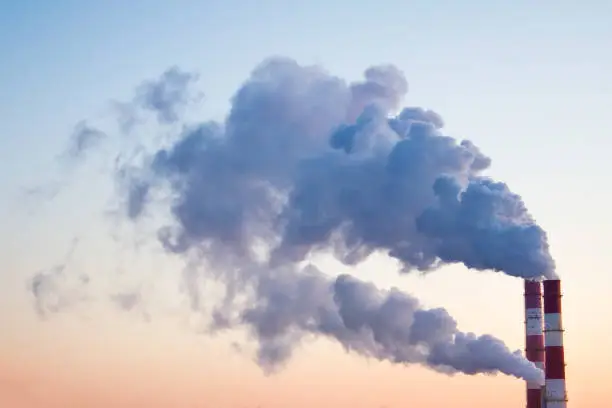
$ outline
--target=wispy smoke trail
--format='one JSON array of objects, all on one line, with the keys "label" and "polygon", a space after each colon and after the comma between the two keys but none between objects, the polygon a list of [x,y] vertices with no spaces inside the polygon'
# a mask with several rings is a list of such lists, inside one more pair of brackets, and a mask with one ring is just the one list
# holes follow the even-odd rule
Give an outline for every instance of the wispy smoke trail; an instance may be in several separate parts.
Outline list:
[{"label": "wispy smoke trail", "polygon": [[[227,296],[212,314],[215,329],[247,324],[259,342],[259,361],[268,368],[286,359],[305,334],[326,335],[359,354],[400,363],[420,363],[444,372],[483,373],[501,372],[527,379],[541,378],[541,371],[493,337],[460,333],[454,320],[443,309],[423,310],[416,300],[396,290],[384,292],[344,275],[333,280],[311,268],[301,272],[298,265],[317,252],[330,253],[347,265],[357,264],[378,250],[401,261],[404,271],[429,271],[449,263],[461,263],[469,268],[499,271],[515,277],[534,278],[554,275],[554,263],[549,253],[546,234],[529,215],[521,199],[504,185],[482,175],[491,162],[471,141],[458,141],[442,133],[444,123],[439,113],[419,108],[399,108],[409,86],[400,69],[388,65],[369,68],[361,82],[347,83],[318,67],[302,66],[286,58],[274,58],[261,63],[233,97],[231,110],[224,123],[204,122],[186,127],[170,144],[148,154],[144,160],[122,164],[114,176],[119,180],[127,218],[137,222],[159,207],[171,213],[172,223],[159,226],[158,237],[166,250],[207,265],[208,276],[226,284]],[[143,92],[141,87],[131,104],[154,110],[187,100],[172,94],[163,98],[158,91]],[[182,84],[182,96],[189,81],[165,74],[156,82],[147,82],[150,90],[174,89],[172,83]],[[158,113],[158,122],[179,120],[175,108],[168,108]],[[197,293],[191,293],[193,305],[201,303]]]},{"label": "wispy smoke trail", "polygon": [[169,124],[177,122],[186,107],[191,103],[199,101],[202,96],[199,92],[191,92],[194,84],[199,80],[198,74],[184,71],[174,65],[168,69],[157,80],[146,80],[137,87],[132,100],[126,103],[116,103],[115,107],[119,114],[119,124],[124,132],[130,132],[141,120],[140,113],[145,112],[154,114],[158,124]]},{"label": "wispy smoke trail", "polygon": [[92,126],[85,121],[80,121],[75,127],[73,134],[71,136],[68,147],[59,158],[61,161],[71,161],[79,159],[89,150],[94,148],[106,138],[106,134],[100,130]]},{"label": "wispy smoke trail", "polygon": [[[153,115],[158,125],[171,125],[179,121],[186,108],[191,104],[200,101],[203,95],[199,92],[194,92],[194,86],[199,79],[198,75],[173,66],[169,68],[156,80],[147,80],[138,85],[131,100],[111,103],[111,113],[119,128],[124,138],[139,124],[145,121],[148,115]],[[109,138],[109,134],[88,121],[81,120],[75,124],[66,147],[57,157],[57,161],[60,166],[60,170],[74,170],[74,165],[79,164],[86,158],[89,152],[99,147]],[[68,175],[63,173],[59,180],[26,188],[22,197],[29,201],[33,199],[38,207],[44,199],[52,199],[64,189],[68,183]],[[123,155],[134,153],[122,151],[116,156],[115,161],[123,161]]]},{"label": "wispy smoke trail", "polygon": [[28,288],[34,296],[35,300],[35,310],[39,317],[44,319],[53,314],[68,310],[77,303],[86,299],[84,288],[88,284],[89,278],[86,274],[81,274],[74,276],[67,273],[66,269],[72,258],[79,243],[78,239],[74,239],[68,252],[61,263],[47,270],[41,271],[35,274],[27,283]]}]

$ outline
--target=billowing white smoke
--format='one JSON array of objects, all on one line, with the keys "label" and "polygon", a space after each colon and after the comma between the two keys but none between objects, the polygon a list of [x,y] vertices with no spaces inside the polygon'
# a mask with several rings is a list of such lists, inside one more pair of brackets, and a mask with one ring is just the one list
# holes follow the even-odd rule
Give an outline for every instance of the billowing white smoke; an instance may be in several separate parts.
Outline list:
[{"label": "billowing white smoke", "polygon": [[[381,291],[346,275],[332,280],[311,267],[301,271],[299,265],[313,254],[327,251],[346,264],[357,264],[378,250],[401,261],[405,270],[432,270],[448,263],[461,263],[470,268],[498,271],[513,276],[528,278],[554,275],[554,263],[549,253],[546,234],[532,219],[520,198],[505,185],[481,175],[491,162],[471,141],[458,141],[442,133],[444,122],[438,113],[420,108],[399,108],[409,86],[400,70],[392,66],[375,66],[365,71],[365,80],[350,84],[316,67],[300,65],[290,59],[274,58],[261,63],[232,98],[232,109],[223,124],[207,121],[184,127],[169,145],[154,150],[141,163],[123,162],[114,177],[119,180],[127,218],[139,222],[147,212],[161,208],[172,216],[172,223],[158,226],[160,240],[167,251],[191,260],[194,256],[207,264],[210,276],[226,284],[228,296],[213,316],[216,329],[247,325],[259,343],[258,361],[268,369],[286,360],[305,335],[323,335],[338,341],[349,351],[397,363],[420,363],[444,372],[483,373],[501,372],[530,380],[541,378],[541,371],[493,337],[462,333],[444,309],[422,310],[415,299],[397,291]],[[127,111],[152,110],[161,125],[177,121],[195,76],[173,68],[158,80],[142,84]],[[74,139],[72,155],[81,155],[106,135],[87,128],[87,133]],[[255,249],[262,244],[271,249],[268,259],[263,262]],[[236,301],[238,294],[250,301]]]}]

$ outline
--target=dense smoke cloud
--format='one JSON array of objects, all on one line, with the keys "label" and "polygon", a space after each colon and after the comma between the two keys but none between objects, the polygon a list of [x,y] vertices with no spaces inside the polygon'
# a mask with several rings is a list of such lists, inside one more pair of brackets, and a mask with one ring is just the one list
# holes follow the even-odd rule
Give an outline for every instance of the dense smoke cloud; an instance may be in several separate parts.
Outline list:
[{"label": "dense smoke cloud", "polygon": [[[445,309],[421,309],[417,300],[396,290],[383,291],[345,275],[333,279],[310,267],[302,270],[300,265],[315,253],[331,253],[344,264],[355,265],[379,250],[400,261],[404,271],[429,271],[450,263],[461,263],[470,268],[502,272],[515,277],[534,278],[554,275],[554,263],[549,253],[546,234],[529,215],[520,197],[482,174],[491,162],[471,141],[458,141],[442,133],[444,122],[438,113],[420,108],[399,108],[409,86],[401,70],[389,65],[368,68],[361,82],[348,83],[314,66],[302,66],[287,58],[273,58],[260,64],[233,97],[231,110],[223,123],[208,122],[186,125],[174,140],[136,162],[121,163],[114,177],[119,180],[127,218],[135,222],[149,220],[145,215],[160,209],[171,214],[172,223],[159,225],[158,238],[166,250],[205,267],[207,277],[222,282],[226,288],[225,300],[213,310],[213,330],[247,325],[259,343],[258,361],[269,370],[284,362],[307,335],[322,335],[336,340],[348,350],[366,356],[398,363],[420,363],[446,373],[504,373],[531,380],[541,379],[541,371],[493,337],[462,333]],[[156,82],[146,82],[148,88],[139,87],[131,106],[158,111],[158,123],[179,121],[177,110],[172,107],[188,100],[166,91],[179,88],[184,96],[193,76],[164,75]],[[199,310],[202,300],[195,289],[188,292]],[[195,269],[184,276],[194,277]]]},{"label": "dense smoke cloud", "polygon": [[341,275],[333,280],[313,267],[309,266],[299,273],[294,269],[285,267],[275,271],[261,273],[256,285],[255,302],[244,309],[239,317],[240,322],[248,324],[258,339],[260,344],[258,359],[261,365],[267,368],[274,368],[289,358],[294,348],[307,334],[324,335],[337,341],[347,350],[367,357],[399,364],[419,363],[448,374],[459,372],[470,374],[502,372],[516,377],[541,381],[543,373],[522,357],[519,351],[513,353],[499,340],[489,336],[477,336],[471,333],[463,333],[458,330],[456,321],[443,308],[425,309],[420,306],[418,300],[396,289],[384,291],[347,275]]},{"label": "dense smoke cloud", "polygon": [[364,82],[348,84],[316,67],[303,67],[288,59],[272,59],[255,68],[250,79],[234,95],[231,111],[224,124],[206,122],[185,130],[172,145],[156,152],[140,174],[148,174],[134,182],[128,191],[129,215],[136,219],[146,207],[151,187],[169,186],[175,198],[171,210],[177,223],[162,230],[162,238],[169,249],[179,253],[204,244],[215,251],[248,253],[257,239],[275,243],[273,262],[295,262],[304,260],[314,251],[332,249],[339,260],[353,265],[374,252],[380,250],[400,260],[406,269],[432,270],[444,263],[462,263],[471,268],[499,271],[528,279],[554,274],[554,263],[549,253],[546,234],[533,220],[519,196],[511,192],[505,184],[493,181],[481,175],[491,162],[471,141],[459,142],[441,133],[442,118],[433,111],[407,107],[392,117],[408,88],[406,80],[396,67],[383,66],[367,69]]}]

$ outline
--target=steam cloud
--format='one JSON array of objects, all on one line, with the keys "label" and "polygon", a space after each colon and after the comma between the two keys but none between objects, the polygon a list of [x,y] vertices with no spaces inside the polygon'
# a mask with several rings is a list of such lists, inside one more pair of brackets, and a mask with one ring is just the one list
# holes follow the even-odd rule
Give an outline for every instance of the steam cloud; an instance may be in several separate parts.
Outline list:
[{"label": "steam cloud", "polygon": [[[531,380],[541,379],[542,371],[493,337],[462,333],[445,309],[421,309],[417,300],[396,290],[384,291],[345,275],[332,279],[310,266],[302,270],[300,265],[315,253],[328,252],[347,265],[357,264],[379,250],[400,261],[404,271],[430,271],[450,263],[461,263],[470,268],[496,271],[520,278],[554,277],[554,263],[549,251],[546,234],[533,220],[519,196],[511,192],[506,185],[483,176],[491,161],[471,141],[458,141],[441,133],[444,123],[439,113],[419,108],[399,108],[409,86],[401,70],[389,65],[368,68],[362,81],[349,84],[318,67],[303,66],[287,58],[271,58],[258,66],[232,99],[232,108],[224,123],[206,122],[186,126],[170,144],[154,151],[139,163],[126,163],[117,171],[127,218],[139,222],[158,205],[167,207],[174,221],[159,227],[159,240],[168,251],[205,264],[210,275],[227,285],[226,299],[214,310],[213,319],[216,330],[246,324],[259,342],[258,362],[271,369],[287,359],[306,334],[328,336],[358,354],[397,363],[419,363],[447,373],[503,373]],[[138,91],[132,105],[157,112],[159,124],[178,121],[176,106],[185,105],[187,91],[193,77],[175,70],[173,75],[164,74],[157,83],[147,82],[150,92]],[[191,303],[200,303],[195,292]]]},{"label": "steam cloud", "polygon": [[443,123],[438,113],[417,108],[404,108],[397,116],[389,118],[409,88],[400,70],[391,66],[372,67],[365,72],[365,81],[349,85],[315,67],[303,67],[290,60],[273,58],[259,66],[234,97],[231,111],[225,123],[204,123],[184,131],[172,146],[157,151],[142,172],[148,176],[132,182],[132,188],[128,189],[130,216],[137,219],[146,207],[151,189],[167,181],[175,196],[171,210],[178,223],[161,231],[167,249],[181,253],[204,243],[218,251],[249,253],[255,240],[276,241],[273,262],[299,262],[317,250],[333,249],[337,258],[349,264],[358,263],[375,251],[381,250],[400,260],[406,269],[431,270],[443,264],[460,262],[471,268],[500,271],[516,277],[535,278],[554,275],[554,263],[549,253],[546,234],[533,220],[519,196],[511,192],[506,185],[480,175],[491,163],[470,141],[457,142],[439,131]]},{"label": "steam cloud", "polygon": [[468,374],[501,372],[518,377],[541,381],[541,372],[517,352],[512,353],[501,341],[490,336],[478,336],[458,331],[456,322],[443,308],[425,309],[420,307],[418,300],[396,289],[384,291],[347,275],[341,275],[332,280],[311,265],[300,273],[290,268],[260,274],[256,287],[256,301],[243,310],[240,316],[241,322],[249,324],[261,345],[258,356],[260,364],[267,368],[273,368],[290,357],[293,348],[306,334],[323,335],[336,340],[347,350],[368,357],[400,364],[415,363],[424,364],[444,373],[462,372]]}]

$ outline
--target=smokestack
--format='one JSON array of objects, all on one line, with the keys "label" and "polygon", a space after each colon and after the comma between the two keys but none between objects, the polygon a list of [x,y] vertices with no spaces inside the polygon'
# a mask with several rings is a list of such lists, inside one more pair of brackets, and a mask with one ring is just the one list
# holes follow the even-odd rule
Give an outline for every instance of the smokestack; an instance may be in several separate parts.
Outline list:
[{"label": "smokestack", "polygon": [[565,364],[564,355],[561,296],[560,280],[547,280],[543,282],[544,287],[545,337],[545,394],[546,408],[566,408],[567,404],[567,400],[565,378]]},{"label": "smokestack", "polygon": [[[526,359],[536,364],[539,369],[544,369],[544,345],[543,324],[542,319],[543,315],[542,306],[542,286],[539,281],[525,280],[524,284],[525,308],[526,352]],[[542,384],[532,381],[527,381],[526,388],[527,408],[542,408],[543,392]]]}]

